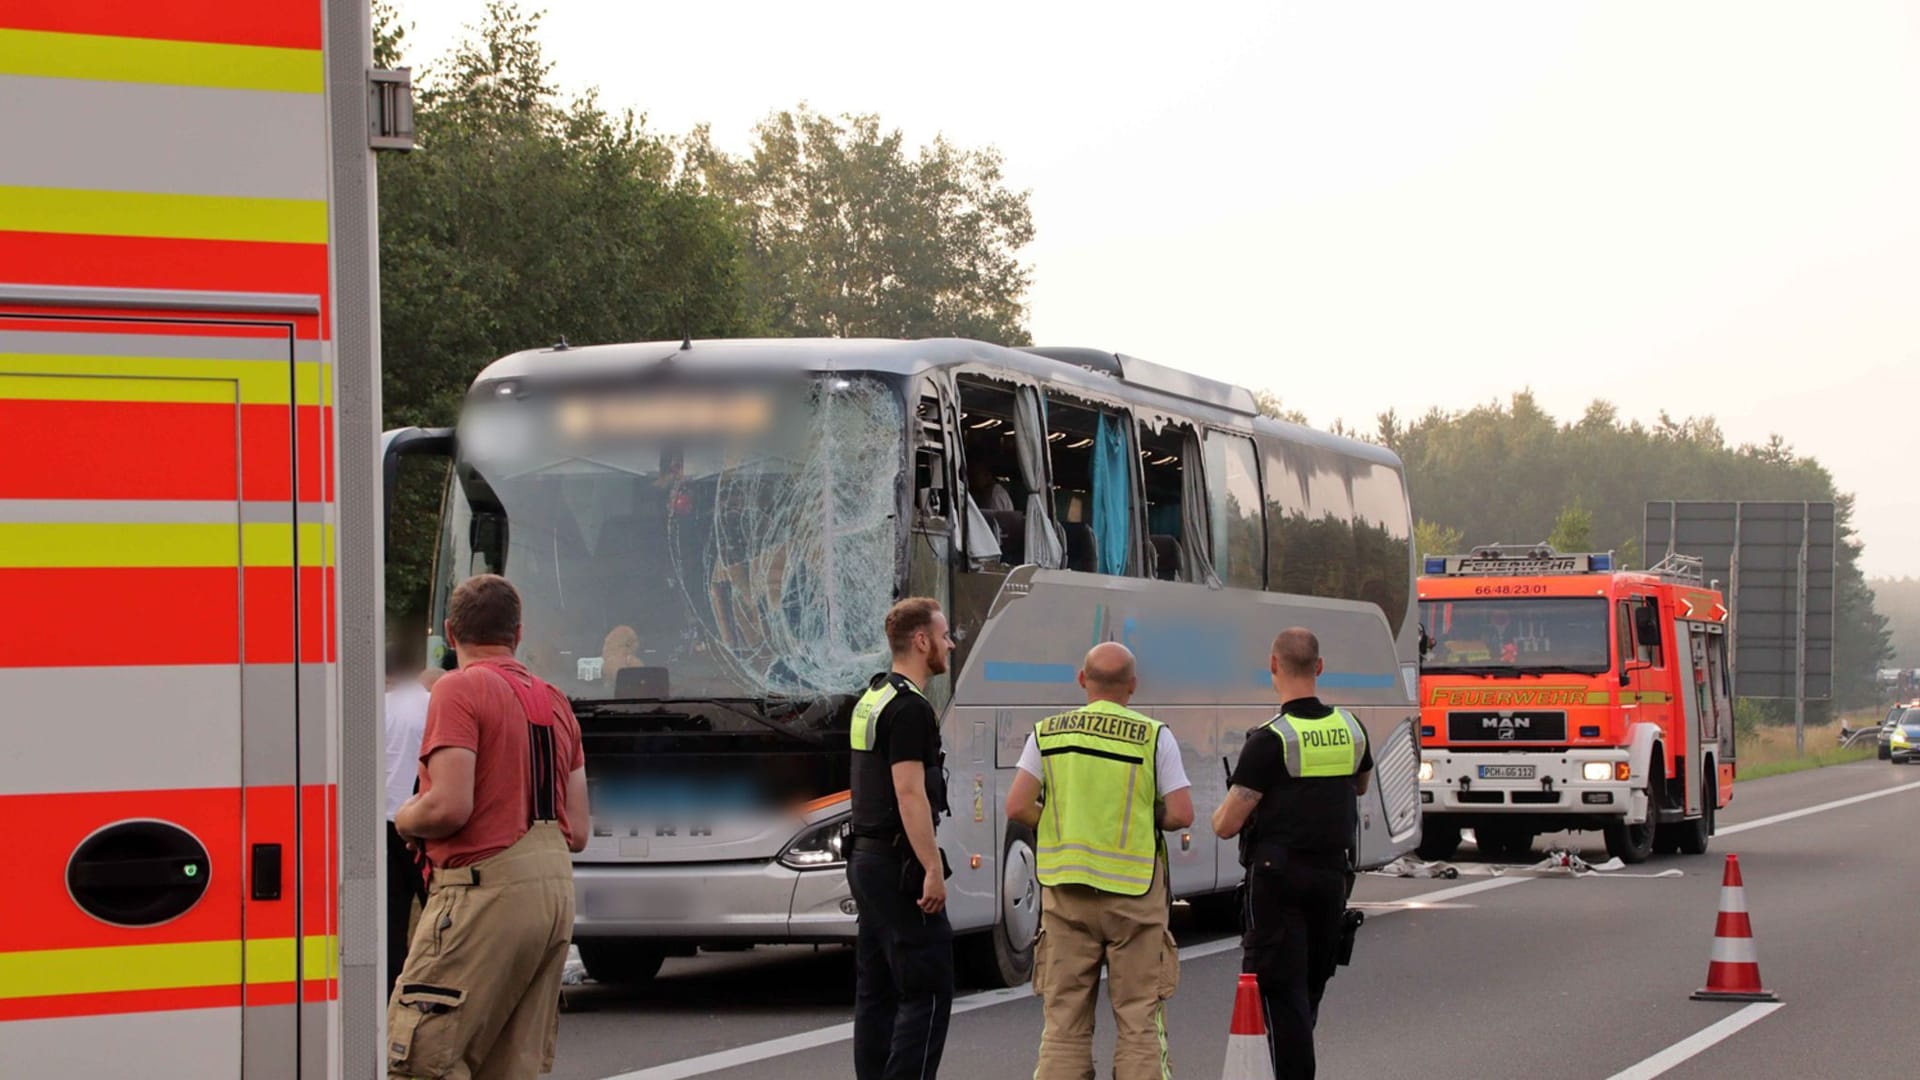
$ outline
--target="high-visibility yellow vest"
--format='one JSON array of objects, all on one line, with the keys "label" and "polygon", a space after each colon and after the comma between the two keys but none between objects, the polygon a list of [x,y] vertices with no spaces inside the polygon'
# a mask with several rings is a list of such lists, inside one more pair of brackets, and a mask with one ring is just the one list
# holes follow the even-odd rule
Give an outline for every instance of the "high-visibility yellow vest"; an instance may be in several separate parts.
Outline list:
[{"label": "high-visibility yellow vest", "polygon": [[1367,738],[1363,726],[1344,710],[1337,709],[1325,718],[1312,719],[1280,714],[1267,725],[1282,741],[1286,769],[1291,776],[1304,778],[1353,776],[1358,774],[1367,750]]},{"label": "high-visibility yellow vest", "polygon": [[[876,747],[878,717],[884,707],[898,695],[899,691],[890,677],[883,680],[878,687],[867,690],[857,702],[853,713],[850,737],[852,750],[870,752]],[[908,680],[902,680],[916,695],[922,692]]]},{"label": "high-visibility yellow vest", "polygon": [[1121,895],[1140,896],[1151,888],[1160,841],[1153,814],[1157,795],[1156,748],[1162,723],[1119,705],[1099,700],[1079,710],[1049,717],[1036,724],[1035,737],[1041,757],[1045,799],[1038,831],[1037,876],[1043,885],[1082,884]]}]

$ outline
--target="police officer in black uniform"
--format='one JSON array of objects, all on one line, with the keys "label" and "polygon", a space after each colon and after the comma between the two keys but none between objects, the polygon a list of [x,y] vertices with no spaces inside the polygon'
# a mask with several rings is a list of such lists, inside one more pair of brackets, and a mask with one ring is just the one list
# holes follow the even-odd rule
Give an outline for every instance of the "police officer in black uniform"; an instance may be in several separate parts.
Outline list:
[{"label": "police officer in black uniform", "polygon": [[1368,791],[1373,764],[1363,728],[1350,715],[1322,704],[1316,694],[1316,680],[1323,668],[1316,636],[1299,626],[1280,633],[1269,656],[1272,682],[1284,705],[1274,721],[1250,733],[1230,781],[1229,793],[1211,819],[1220,838],[1240,837],[1240,859],[1246,870],[1243,905],[1243,970],[1257,975],[1265,1007],[1269,1044],[1277,1079],[1312,1078],[1315,1074],[1313,1032],[1323,991],[1335,968],[1352,881],[1351,850],[1356,834],[1356,796]]},{"label": "police officer in black uniform", "polygon": [[930,678],[946,673],[951,644],[946,618],[935,600],[910,597],[893,605],[884,623],[892,655],[892,671],[875,676],[854,709],[852,730],[850,887],[858,907],[856,998],[853,1037],[856,1080],[897,1080],[935,1077],[946,1038],[954,988],[952,930],[945,909],[947,869],[935,838],[936,814],[947,809],[938,718],[923,692]]}]

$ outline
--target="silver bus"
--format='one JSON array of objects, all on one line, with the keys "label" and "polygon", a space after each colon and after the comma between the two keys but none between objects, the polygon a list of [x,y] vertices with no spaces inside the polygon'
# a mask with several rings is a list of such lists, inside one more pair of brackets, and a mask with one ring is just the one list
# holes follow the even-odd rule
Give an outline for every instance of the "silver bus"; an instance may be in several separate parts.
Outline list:
[{"label": "silver bus", "polygon": [[957,646],[950,672],[928,690],[942,717],[948,801],[937,835],[953,869],[948,904],[966,968],[978,984],[1010,985],[1028,978],[1039,911],[1032,835],[1001,812],[1023,741],[1037,719],[1083,702],[1073,676],[1086,649],[1106,639],[1128,643],[1141,662],[1137,707],[1172,726],[1193,783],[1199,824],[1165,835],[1174,894],[1225,920],[1241,873],[1234,844],[1217,842],[1203,822],[1225,791],[1224,763],[1275,710],[1265,659],[1276,631],[1300,623],[1319,634],[1327,664],[1321,694],[1361,717],[1375,746],[1376,782],[1361,800],[1356,851],[1362,867],[1382,865],[1418,843],[1417,638],[1409,503],[1399,460],[1384,448],[1261,417],[1248,391],[1122,355],[1086,349],[1015,349],[951,339],[702,341],[535,349],[496,360],[473,382],[457,428],[388,432],[388,476],[403,455],[450,455],[429,627],[438,630],[452,585],[475,572],[507,573],[525,598],[523,661],[570,696],[582,725],[595,809],[594,840],[576,859],[577,943],[590,974],[602,982],[650,979],[666,956],[771,943],[850,942],[856,913],[844,875],[850,707],[870,676],[888,666],[881,617],[899,596],[932,595],[948,610]]}]

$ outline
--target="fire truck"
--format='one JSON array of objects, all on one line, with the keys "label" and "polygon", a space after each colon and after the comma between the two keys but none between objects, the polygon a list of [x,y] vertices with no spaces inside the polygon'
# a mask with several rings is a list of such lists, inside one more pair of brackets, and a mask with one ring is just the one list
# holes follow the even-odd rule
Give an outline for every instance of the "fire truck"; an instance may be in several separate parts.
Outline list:
[{"label": "fire truck", "polygon": [[381,919],[379,399],[373,150],[411,142],[405,73],[373,71],[367,0],[73,0],[0,4],[0,832],[8,852],[0,908],[0,1077],[365,1077],[383,1073]]},{"label": "fire truck", "polygon": [[1736,751],[1727,607],[1697,558],[1674,554],[1645,571],[1616,570],[1612,553],[1562,554],[1544,545],[1485,545],[1460,556],[1426,556],[1418,590],[1424,638],[1420,680],[1422,857],[1450,859],[1470,828],[1482,853],[1503,861],[1524,861],[1540,833],[1601,829],[1609,854],[1632,864],[1656,853],[1705,853],[1718,810],[1731,799]]}]

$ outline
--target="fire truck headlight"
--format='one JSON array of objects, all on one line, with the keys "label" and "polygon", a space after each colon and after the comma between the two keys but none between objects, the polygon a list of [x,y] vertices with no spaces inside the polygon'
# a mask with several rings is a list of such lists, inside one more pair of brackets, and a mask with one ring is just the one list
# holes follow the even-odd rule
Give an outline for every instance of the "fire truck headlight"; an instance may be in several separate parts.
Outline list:
[{"label": "fire truck headlight", "polygon": [[1583,779],[1588,782],[1606,782],[1612,777],[1614,771],[1610,763],[1599,761],[1585,762],[1582,768]]},{"label": "fire truck headlight", "polygon": [[1430,761],[1421,761],[1418,768],[1418,778],[1420,782],[1430,782],[1434,777],[1435,772],[1433,763]]}]

